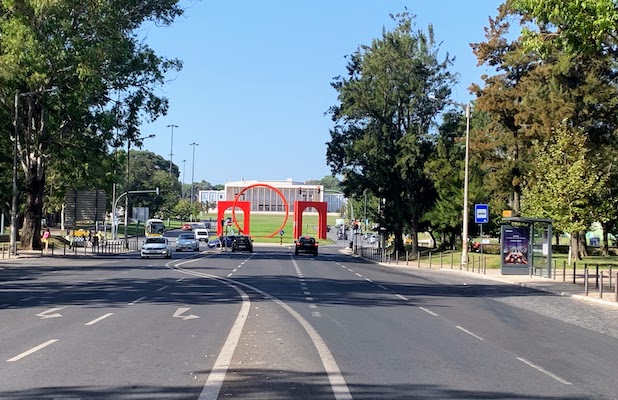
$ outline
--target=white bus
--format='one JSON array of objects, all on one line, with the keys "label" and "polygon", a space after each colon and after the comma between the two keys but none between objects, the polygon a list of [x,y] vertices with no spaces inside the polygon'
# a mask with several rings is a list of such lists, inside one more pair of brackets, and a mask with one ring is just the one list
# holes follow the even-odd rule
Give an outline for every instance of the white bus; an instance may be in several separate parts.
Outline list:
[{"label": "white bus", "polygon": [[148,219],[145,224],[145,237],[158,237],[163,236],[165,229],[164,221],[160,219]]}]

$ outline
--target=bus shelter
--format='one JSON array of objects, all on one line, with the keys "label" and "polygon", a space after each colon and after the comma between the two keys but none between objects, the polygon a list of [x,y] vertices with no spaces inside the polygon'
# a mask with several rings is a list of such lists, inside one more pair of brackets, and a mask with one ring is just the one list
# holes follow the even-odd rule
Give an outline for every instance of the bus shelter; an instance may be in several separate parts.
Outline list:
[{"label": "bus shelter", "polygon": [[502,218],[501,235],[501,274],[506,275],[517,275],[534,274],[538,271],[547,278],[551,278],[552,264],[552,220],[546,219],[519,217]]}]

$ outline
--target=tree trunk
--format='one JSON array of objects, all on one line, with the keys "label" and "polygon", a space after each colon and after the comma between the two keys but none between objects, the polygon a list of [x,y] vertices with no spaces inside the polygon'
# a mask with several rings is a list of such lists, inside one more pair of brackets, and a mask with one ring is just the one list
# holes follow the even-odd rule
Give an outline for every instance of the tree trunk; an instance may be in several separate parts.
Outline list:
[{"label": "tree trunk", "polygon": [[579,233],[577,232],[572,232],[570,236],[570,259],[572,260],[576,260],[580,259],[579,256],[579,237],[578,239]]},{"label": "tree trunk", "polygon": [[606,223],[601,223],[602,229],[603,242],[602,251],[602,255],[605,257],[609,256],[609,236],[608,232],[607,225]]},{"label": "tree trunk", "polygon": [[580,260],[588,256],[586,239],[585,232],[581,231],[583,232],[579,232],[578,236],[579,244],[578,248],[579,252],[579,258]]},{"label": "tree trunk", "polygon": [[45,177],[38,178],[36,174],[28,174],[25,190],[26,190],[26,206],[24,216],[24,221],[21,239],[21,245],[23,249],[40,250],[42,247],[40,238],[41,222],[41,217],[43,214],[43,204],[45,181]]}]

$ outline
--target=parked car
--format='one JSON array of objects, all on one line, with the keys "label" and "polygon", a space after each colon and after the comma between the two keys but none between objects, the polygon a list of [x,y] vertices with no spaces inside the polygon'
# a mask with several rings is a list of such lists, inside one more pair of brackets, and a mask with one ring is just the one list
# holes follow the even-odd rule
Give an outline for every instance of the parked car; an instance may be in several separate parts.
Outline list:
[{"label": "parked car", "polygon": [[208,229],[204,228],[196,228],[198,229],[194,229],[194,238],[199,241],[209,242],[209,234]]},{"label": "parked car", "polygon": [[253,252],[253,241],[251,237],[246,235],[242,235],[240,236],[236,236],[233,241],[232,247],[232,251],[242,251],[244,250],[249,252]]},{"label": "parked car", "polygon": [[318,254],[318,242],[313,237],[307,236],[303,236],[295,241],[295,256],[302,252],[303,253],[311,253],[315,256],[319,255]]},{"label": "parked car", "polygon": [[176,243],[176,251],[189,250],[195,251],[199,251],[199,240],[197,240],[194,234],[190,233],[181,233],[178,237]]},{"label": "parked car", "polygon": [[141,249],[141,258],[155,257],[156,256],[167,258],[171,258],[172,251],[170,243],[166,237],[148,237],[145,241]]}]

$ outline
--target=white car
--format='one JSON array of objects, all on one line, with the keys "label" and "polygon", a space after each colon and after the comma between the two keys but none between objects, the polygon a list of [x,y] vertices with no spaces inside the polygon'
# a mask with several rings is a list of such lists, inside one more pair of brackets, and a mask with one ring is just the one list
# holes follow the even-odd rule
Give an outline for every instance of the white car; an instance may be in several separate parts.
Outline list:
[{"label": "white car", "polygon": [[148,237],[142,246],[141,253],[141,258],[158,257],[171,258],[172,250],[171,245],[169,241],[166,237]]},{"label": "white car", "polygon": [[196,228],[198,229],[194,229],[194,236],[196,240],[201,241],[208,242],[209,240],[209,233],[207,229],[203,228]]}]

